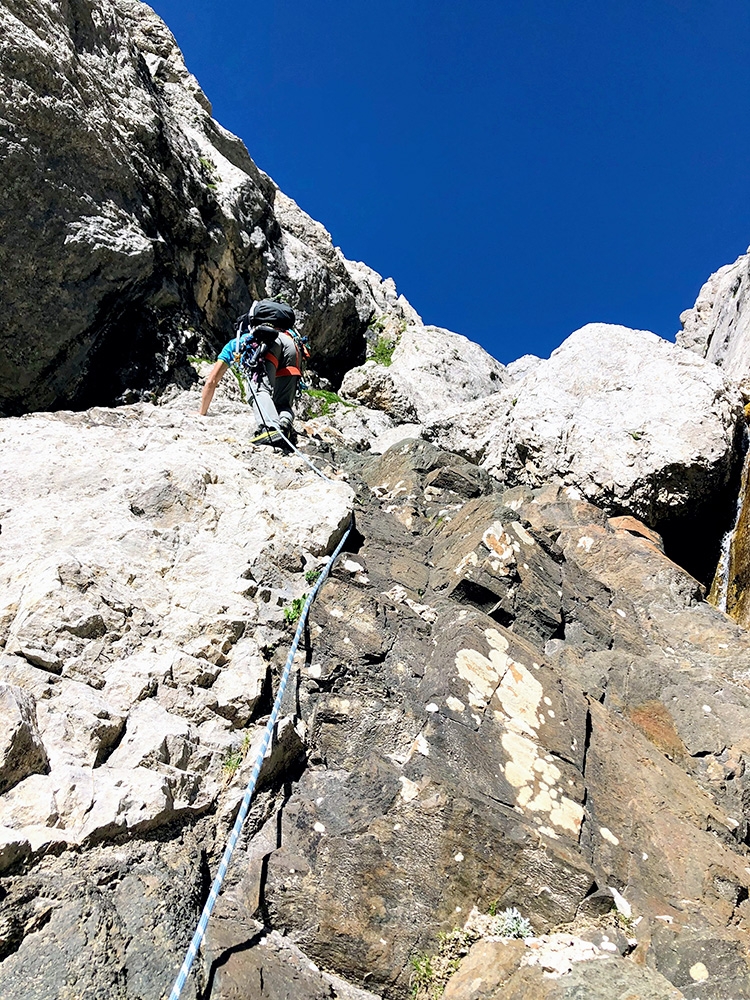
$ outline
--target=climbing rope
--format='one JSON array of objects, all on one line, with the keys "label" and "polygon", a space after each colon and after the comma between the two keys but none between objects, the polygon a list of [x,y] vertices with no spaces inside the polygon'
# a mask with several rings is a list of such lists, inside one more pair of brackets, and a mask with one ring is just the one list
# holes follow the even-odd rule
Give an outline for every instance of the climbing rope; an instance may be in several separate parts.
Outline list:
[{"label": "climbing rope", "polygon": [[262,766],[280,710],[294,658],[303,632],[310,606],[329,574],[334,562],[342,550],[354,524],[353,514],[348,528],[326,564],[305,602],[281,678],[278,691],[256,760],[233,828],[226,845],[220,865],[186,956],[173,987],[169,1000],[179,1000],[189,974],[200,947],[242,829]]},{"label": "climbing rope", "polygon": [[273,428],[273,430],[263,432],[250,439],[250,443],[257,443],[262,441],[271,440],[273,443],[273,438],[276,434],[281,437],[290,450],[294,452],[307,464],[309,468],[325,481],[331,483],[336,481],[329,478],[318,468],[314,464],[308,457],[291,442],[281,430],[277,428]]},{"label": "climbing rope", "polygon": [[256,409],[260,415],[264,427],[264,431],[250,439],[250,443],[257,443],[263,441],[269,441],[273,444],[277,443],[274,440],[276,435],[280,436],[288,447],[302,459],[314,473],[327,482],[336,482],[323,474],[304,453],[295,446],[283,432],[280,428],[275,427],[269,428],[264,419],[261,407],[258,404],[257,397],[250,381],[247,384],[254,401]]}]

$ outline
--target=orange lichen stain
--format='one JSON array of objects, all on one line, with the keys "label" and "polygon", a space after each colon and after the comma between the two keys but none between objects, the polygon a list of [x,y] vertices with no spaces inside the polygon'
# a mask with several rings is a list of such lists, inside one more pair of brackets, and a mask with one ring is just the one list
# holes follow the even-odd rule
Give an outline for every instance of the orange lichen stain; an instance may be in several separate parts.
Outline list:
[{"label": "orange lichen stain", "polygon": [[646,539],[662,552],[664,551],[663,541],[660,534],[647,526],[631,515],[624,515],[609,518],[607,523],[618,533],[621,531]]},{"label": "orange lichen stain", "polygon": [[672,758],[679,760],[684,758],[686,754],[686,749],[678,733],[672,717],[664,705],[657,701],[648,701],[639,706],[630,709],[628,714],[631,721],[643,734],[654,745],[662,752]]},{"label": "orange lichen stain", "polygon": [[512,675],[515,682],[519,684],[523,681],[523,674],[519,668],[512,660],[509,664],[509,669]]},{"label": "orange lichen stain", "polygon": [[482,542],[489,551],[497,554],[502,562],[503,567],[507,569],[507,567],[515,563],[515,554],[513,541],[504,529],[500,522],[495,522],[483,533]]}]

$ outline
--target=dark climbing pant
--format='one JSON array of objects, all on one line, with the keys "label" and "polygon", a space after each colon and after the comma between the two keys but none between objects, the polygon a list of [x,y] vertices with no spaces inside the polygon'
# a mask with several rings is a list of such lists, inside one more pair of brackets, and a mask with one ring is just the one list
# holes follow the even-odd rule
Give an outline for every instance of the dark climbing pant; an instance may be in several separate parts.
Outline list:
[{"label": "dark climbing pant", "polygon": [[287,436],[292,429],[294,416],[293,409],[293,402],[297,392],[298,376],[294,375],[274,377],[272,386],[269,378],[264,378],[258,383],[254,383],[253,413],[257,423],[256,434],[261,432],[267,428],[279,429]]}]

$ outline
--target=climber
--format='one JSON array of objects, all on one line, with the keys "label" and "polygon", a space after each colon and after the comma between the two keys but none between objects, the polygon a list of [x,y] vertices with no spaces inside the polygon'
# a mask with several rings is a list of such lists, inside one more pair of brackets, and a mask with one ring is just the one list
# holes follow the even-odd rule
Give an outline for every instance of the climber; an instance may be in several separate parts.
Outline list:
[{"label": "climber", "polygon": [[257,443],[278,444],[283,442],[279,430],[289,439],[293,434],[293,403],[301,376],[302,344],[293,330],[295,319],[294,311],[288,305],[268,299],[260,300],[239,322],[238,336],[224,346],[205,383],[198,413],[206,416],[218,383],[231,364],[235,364],[247,375],[247,350],[252,345],[258,344],[256,371],[249,376],[249,395],[257,425],[254,437]]}]

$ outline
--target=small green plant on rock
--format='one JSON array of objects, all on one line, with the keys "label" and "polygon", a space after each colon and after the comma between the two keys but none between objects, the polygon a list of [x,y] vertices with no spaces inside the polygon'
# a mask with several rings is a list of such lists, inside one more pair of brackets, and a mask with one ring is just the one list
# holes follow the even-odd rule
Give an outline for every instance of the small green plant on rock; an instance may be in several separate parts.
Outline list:
[{"label": "small green plant on rock", "polygon": [[211,190],[217,190],[217,185],[218,171],[215,163],[208,157],[200,156],[199,161],[202,175],[208,189]]},{"label": "small green plant on rock", "polygon": [[430,956],[426,954],[419,954],[411,958],[412,973],[410,979],[412,994],[413,998],[431,997],[435,995],[435,974]]},{"label": "small green plant on rock", "polygon": [[522,916],[520,912],[514,907],[493,913],[491,904],[490,913],[495,919],[490,932],[500,937],[517,938],[524,938],[533,936],[533,929],[528,919]]},{"label": "small green plant on rock", "polygon": [[631,916],[627,916],[619,910],[615,910],[615,925],[631,937],[636,933],[637,925],[635,919]]},{"label": "small green plant on rock", "polygon": [[307,594],[305,594],[300,597],[293,599],[290,604],[284,608],[284,619],[287,623],[292,624],[296,623],[299,619],[302,613],[307,596]]},{"label": "small green plant on rock", "polygon": [[474,936],[461,929],[455,928],[451,932],[438,934],[438,952],[434,955],[420,954],[411,958],[412,972],[410,983],[414,1000],[438,1000],[443,994],[447,981],[458,970],[461,960],[467,953]]},{"label": "small green plant on rock", "polygon": [[317,569],[305,571],[305,581],[310,585],[315,584],[319,578],[323,570]]},{"label": "small green plant on rock", "polygon": [[222,762],[222,770],[226,779],[230,780],[239,769],[243,762],[251,743],[251,738],[249,733],[245,733],[241,746],[231,749]]},{"label": "small green plant on rock", "polygon": [[372,350],[371,359],[382,366],[389,367],[392,363],[392,358],[396,345],[396,341],[392,341],[385,337],[380,337]]},{"label": "small green plant on rock", "polygon": [[239,372],[232,366],[230,369],[237,382],[239,388],[241,400],[243,403],[247,403],[247,394],[244,380]]},{"label": "small green plant on rock", "polygon": [[343,399],[335,393],[330,391],[318,389],[305,389],[305,393],[312,398],[322,400],[319,415],[326,416],[330,413],[331,407],[336,404],[340,404],[352,408],[354,404]]}]

